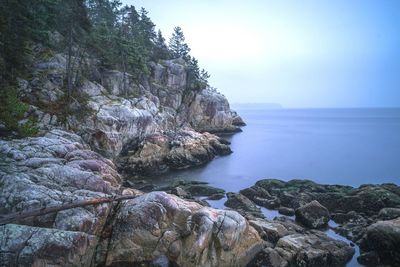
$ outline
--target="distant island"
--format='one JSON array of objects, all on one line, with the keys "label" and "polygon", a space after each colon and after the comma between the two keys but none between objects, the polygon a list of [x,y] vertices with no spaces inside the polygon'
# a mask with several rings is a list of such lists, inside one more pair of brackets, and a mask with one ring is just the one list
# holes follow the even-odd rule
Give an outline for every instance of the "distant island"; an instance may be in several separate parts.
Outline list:
[{"label": "distant island", "polygon": [[232,103],[231,105],[233,109],[281,109],[284,107],[280,104],[276,103]]}]

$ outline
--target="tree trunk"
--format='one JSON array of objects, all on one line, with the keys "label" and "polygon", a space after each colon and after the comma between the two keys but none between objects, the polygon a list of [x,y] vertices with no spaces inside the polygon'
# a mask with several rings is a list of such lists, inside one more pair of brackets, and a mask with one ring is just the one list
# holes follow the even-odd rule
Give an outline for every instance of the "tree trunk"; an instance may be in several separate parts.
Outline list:
[{"label": "tree trunk", "polygon": [[72,66],[71,62],[72,56],[72,39],[73,29],[73,24],[71,21],[68,37],[68,53],[66,70],[67,86],[67,106],[69,107],[71,99],[72,89]]}]

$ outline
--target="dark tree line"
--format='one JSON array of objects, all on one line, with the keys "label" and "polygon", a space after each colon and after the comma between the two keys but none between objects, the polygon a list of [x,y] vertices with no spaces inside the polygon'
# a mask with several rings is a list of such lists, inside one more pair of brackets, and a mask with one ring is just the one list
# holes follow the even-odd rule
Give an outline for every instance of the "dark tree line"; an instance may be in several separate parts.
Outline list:
[{"label": "dark tree line", "polygon": [[[38,45],[56,53],[63,53],[66,58],[66,72],[65,79],[63,84],[67,99],[66,104],[70,103],[73,94],[79,83],[83,62],[88,58],[95,58],[99,66],[106,69],[117,69],[132,76],[138,81],[149,74],[148,62],[153,61],[181,58],[186,62],[188,74],[188,88],[195,90],[207,86],[208,73],[204,70],[200,71],[197,60],[190,55],[190,49],[185,41],[185,37],[181,28],[176,26],[167,46],[161,31],[156,32],[155,25],[144,8],[138,10],[133,6],[123,6],[119,0],[40,0],[32,1],[10,0],[0,0],[0,115],[8,112],[4,107],[10,106],[6,102],[12,94],[12,102],[17,102],[16,87],[16,81],[18,77],[23,78],[29,76],[29,70],[35,58],[34,47]],[[53,37],[58,34],[61,41],[55,42]],[[22,113],[25,108],[20,110],[18,114]]]},{"label": "dark tree line", "polygon": [[29,68],[32,44],[39,43],[45,46],[50,46],[49,37],[55,32],[61,33],[64,41],[62,49],[67,58],[66,90],[72,90],[73,72],[74,66],[84,54],[91,54],[100,60],[101,66],[120,70],[131,74],[136,78],[149,73],[148,62],[182,57],[187,63],[190,78],[205,82],[209,76],[205,71],[201,72],[196,59],[190,56],[190,49],[185,40],[181,27],[175,27],[173,34],[167,45],[161,31],[155,32],[155,25],[149,17],[147,11],[143,8],[138,11],[134,6],[123,6],[119,0],[39,0],[35,1],[1,0],[0,5],[0,73],[2,82],[13,82],[18,75],[21,75]]}]

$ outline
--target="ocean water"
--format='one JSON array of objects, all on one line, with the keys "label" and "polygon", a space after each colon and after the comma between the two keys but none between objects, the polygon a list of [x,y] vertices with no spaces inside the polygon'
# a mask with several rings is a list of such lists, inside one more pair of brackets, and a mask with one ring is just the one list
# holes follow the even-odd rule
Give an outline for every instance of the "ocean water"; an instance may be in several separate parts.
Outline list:
[{"label": "ocean water", "polygon": [[[236,192],[252,185],[257,181],[264,178],[278,178],[286,181],[292,179],[309,179],[321,184],[339,184],[355,186],[368,183],[376,184],[383,183],[391,183],[400,184],[400,109],[270,109],[249,108],[237,110],[247,124],[241,133],[223,136],[231,142],[231,147],[234,152],[230,155],[218,158],[205,165],[187,170],[175,171],[152,179],[157,184],[167,184],[180,179],[205,181],[212,185],[229,191]],[[331,220],[329,226],[325,231],[328,236],[338,239],[350,244],[349,240],[337,234],[332,229],[337,225]],[[360,252],[359,247],[355,245],[356,254],[345,266],[350,267],[357,267],[361,266],[356,259]],[[272,219],[277,216],[282,216],[275,210],[260,208],[267,218]],[[214,201],[208,201],[213,207],[224,208],[225,198]]]},{"label": "ocean water", "polygon": [[230,141],[233,153],[227,156],[219,157],[204,166],[174,172],[154,178],[156,183],[168,183],[174,180],[183,179],[206,181],[212,185],[226,190],[235,192],[252,185],[258,180],[265,178],[275,178],[284,180],[297,179],[309,179],[321,184],[341,184],[355,186],[368,183],[400,183],[400,109],[248,109],[236,109],[247,124],[240,133],[224,137]]}]

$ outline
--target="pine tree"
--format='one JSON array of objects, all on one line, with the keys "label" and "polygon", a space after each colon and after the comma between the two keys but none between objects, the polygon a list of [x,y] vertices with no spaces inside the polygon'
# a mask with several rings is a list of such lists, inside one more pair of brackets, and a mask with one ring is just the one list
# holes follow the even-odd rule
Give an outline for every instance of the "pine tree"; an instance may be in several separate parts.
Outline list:
[{"label": "pine tree", "polygon": [[73,79],[76,69],[76,60],[83,55],[82,51],[87,44],[86,41],[86,36],[88,35],[91,26],[84,0],[72,0],[68,1],[61,1],[58,7],[59,9],[58,30],[64,37],[67,57],[66,72],[66,78],[67,100],[69,104],[74,86]]},{"label": "pine tree", "polygon": [[182,29],[178,26],[179,27],[175,27],[172,36],[169,41],[169,48],[171,52],[172,57],[177,58],[181,57],[187,61],[189,60],[189,54],[190,50],[189,46],[185,43],[185,38]]},{"label": "pine tree", "polygon": [[155,25],[148,16],[148,11],[142,7],[139,13],[140,20],[139,21],[139,33],[143,42],[143,43],[147,48],[151,49],[154,44],[154,42],[156,38]]},{"label": "pine tree", "polygon": [[115,47],[117,42],[117,31],[118,15],[121,4],[119,0],[87,0],[88,13],[92,27],[90,44],[93,51],[96,56],[100,61],[100,65],[107,68],[114,68],[115,62],[117,55]]},{"label": "pine tree", "polygon": [[170,54],[167,46],[165,42],[165,39],[162,34],[161,30],[158,30],[157,36],[155,40],[152,55],[152,59],[156,61],[159,59],[168,59],[170,58]]},{"label": "pine tree", "polygon": [[28,47],[33,43],[39,43],[46,44],[49,38],[49,33],[54,30],[54,27],[57,16],[55,9],[60,0],[41,0],[40,2],[32,1],[6,0],[8,1],[0,1],[0,84],[14,83],[16,77],[26,70],[26,66],[29,65],[29,56],[31,52]]},{"label": "pine tree", "polygon": [[200,74],[200,78],[202,82],[206,84],[208,87],[208,80],[210,77],[209,73],[204,69],[202,69]]}]

